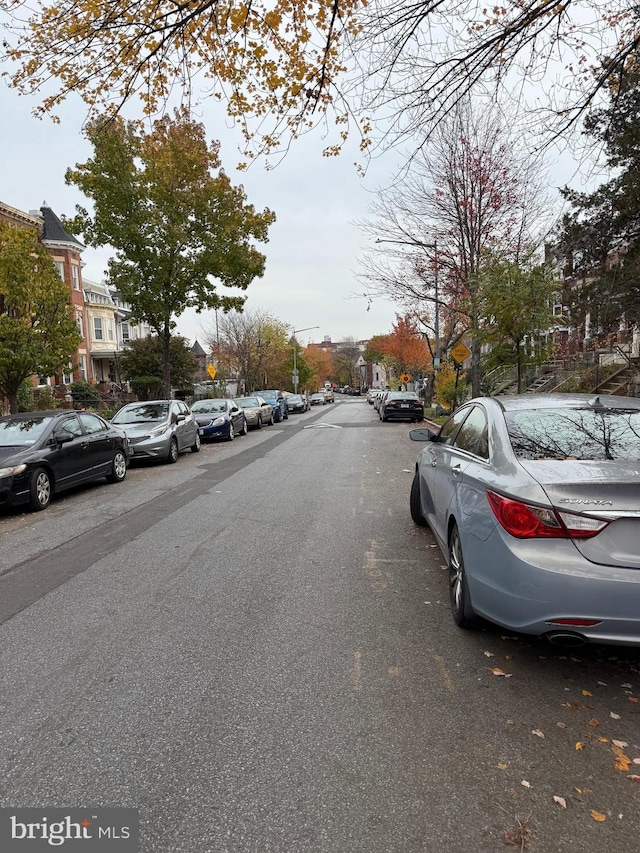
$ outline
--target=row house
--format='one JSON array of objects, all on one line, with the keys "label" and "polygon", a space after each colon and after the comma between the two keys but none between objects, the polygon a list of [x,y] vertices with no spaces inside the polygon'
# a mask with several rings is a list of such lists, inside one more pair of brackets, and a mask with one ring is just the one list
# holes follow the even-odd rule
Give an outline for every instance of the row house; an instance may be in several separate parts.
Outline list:
[{"label": "row house", "polygon": [[118,365],[118,356],[130,341],[150,334],[149,324],[132,322],[130,306],[123,302],[118,292],[104,284],[83,279],[81,254],[86,248],[77,238],[66,231],[62,222],[46,203],[38,210],[23,212],[0,201],[0,219],[18,227],[34,229],[38,234],[40,241],[52,257],[61,277],[68,284],[70,301],[82,340],[76,352],[71,354],[67,370],[57,377],[34,377],[34,383],[41,385],[68,385],[74,381],[83,380],[100,386],[109,383],[123,384]]}]

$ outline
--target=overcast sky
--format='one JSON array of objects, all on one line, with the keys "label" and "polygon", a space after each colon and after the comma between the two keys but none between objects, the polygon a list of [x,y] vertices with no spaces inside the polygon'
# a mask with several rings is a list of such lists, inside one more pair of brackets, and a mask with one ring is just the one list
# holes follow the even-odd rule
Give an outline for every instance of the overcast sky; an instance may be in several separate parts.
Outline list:
[{"label": "overcast sky", "polygon": [[[366,217],[372,191],[387,180],[394,169],[391,156],[373,163],[365,179],[357,175],[354,152],[332,159],[321,157],[324,143],[320,129],[295,142],[284,160],[270,172],[256,161],[245,174],[234,170],[240,159],[234,135],[225,127],[225,117],[220,107],[210,103],[202,117],[209,139],[220,139],[222,164],[234,183],[243,183],[249,200],[258,210],[268,207],[277,214],[277,222],[271,227],[269,244],[258,246],[267,256],[265,276],[249,285],[247,308],[267,311],[295,329],[320,326],[298,336],[302,344],[329,337],[336,342],[350,336],[358,340],[390,331],[395,318],[395,305],[382,299],[368,306],[365,299],[353,296],[364,289],[356,282],[357,260],[366,241],[355,221]],[[59,215],[73,215],[76,203],[88,203],[77,188],[64,184],[65,169],[89,158],[92,150],[80,131],[86,111],[80,102],[64,104],[59,125],[31,116],[35,100],[17,94],[0,81],[1,140],[0,177],[0,201],[23,211],[36,210],[45,202]],[[214,326],[213,315],[192,313],[180,319],[177,330],[190,339],[204,340],[204,331]],[[108,252],[87,247],[83,254],[85,279],[102,281]]]}]

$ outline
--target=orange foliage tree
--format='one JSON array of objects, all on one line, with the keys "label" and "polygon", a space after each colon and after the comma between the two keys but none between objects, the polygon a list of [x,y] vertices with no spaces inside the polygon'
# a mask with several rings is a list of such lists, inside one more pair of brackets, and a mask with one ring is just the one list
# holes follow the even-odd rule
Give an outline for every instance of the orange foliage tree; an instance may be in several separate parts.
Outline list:
[{"label": "orange foliage tree", "polygon": [[330,379],[333,373],[333,360],[331,352],[323,349],[317,345],[311,344],[304,349],[304,358],[307,364],[312,371],[312,374],[308,382],[308,388],[314,391],[318,389],[325,381]]},{"label": "orange foliage tree", "polygon": [[417,321],[412,315],[396,315],[396,321],[393,325],[390,333],[383,335],[377,335],[370,339],[364,357],[368,362],[381,361],[390,368],[394,376],[398,377],[406,373],[414,378],[430,370],[432,365],[432,360],[427,343],[420,332]]}]

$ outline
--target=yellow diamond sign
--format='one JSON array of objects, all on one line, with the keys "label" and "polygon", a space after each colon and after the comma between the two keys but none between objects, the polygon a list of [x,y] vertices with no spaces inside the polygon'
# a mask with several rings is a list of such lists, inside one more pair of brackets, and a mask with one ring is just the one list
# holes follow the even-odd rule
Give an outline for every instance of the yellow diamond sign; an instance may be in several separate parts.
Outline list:
[{"label": "yellow diamond sign", "polygon": [[217,372],[215,367],[211,364],[207,366],[207,371],[209,375],[212,380],[215,379],[216,373]]},{"label": "yellow diamond sign", "polygon": [[459,342],[450,352],[451,357],[458,363],[460,364],[466,360],[471,354],[470,350],[467,347],[463,342]]}]

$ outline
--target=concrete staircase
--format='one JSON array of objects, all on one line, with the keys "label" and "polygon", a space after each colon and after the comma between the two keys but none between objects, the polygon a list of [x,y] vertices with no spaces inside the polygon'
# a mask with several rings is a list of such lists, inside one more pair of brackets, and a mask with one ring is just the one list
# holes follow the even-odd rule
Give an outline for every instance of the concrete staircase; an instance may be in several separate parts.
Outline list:
[{"label": "concrete staircase", "polygon": [[599,394],[606,395],[618,395],[627,396],[629,393],[629,386],[638,370],[628,366],[617,372],[601,383],[593,390]]}]

